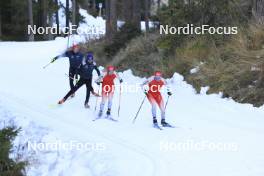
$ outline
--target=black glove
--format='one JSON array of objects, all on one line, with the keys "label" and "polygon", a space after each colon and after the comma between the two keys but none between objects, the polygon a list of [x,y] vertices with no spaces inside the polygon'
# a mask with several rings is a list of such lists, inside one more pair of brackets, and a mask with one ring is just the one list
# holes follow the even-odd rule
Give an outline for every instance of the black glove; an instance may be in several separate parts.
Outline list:
[{"label": "black glove", "polygon": [[171,96],[173,94],[169,91],[167,92],[168,96]]},{"label": "black glove", "polygon": [[120,79],[120,85],[123,81],[123,79]]},{"label": "black glove", "polygon": [[51,63],[55,62],[58,58],[58,56],[54,57],[51,61]]}]

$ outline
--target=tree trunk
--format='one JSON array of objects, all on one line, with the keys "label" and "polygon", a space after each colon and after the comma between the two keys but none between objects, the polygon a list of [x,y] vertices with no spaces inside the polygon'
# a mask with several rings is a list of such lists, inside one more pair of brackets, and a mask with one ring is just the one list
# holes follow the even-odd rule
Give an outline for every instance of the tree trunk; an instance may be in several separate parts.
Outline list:
[{"label": "tree trunk", "polygon": [[106,2],[106,38],[109,43],[113,38],[113,36],[117,31],[117,21],[116,4],[117,6],[116,2],[118,1],[114,0],[108,0],[104,1]]},{"label": "tree trunk", "polygon": [[110,0],[105,0],[105,4],[106,18],[106,39],[109,40],[110,40],[111,36],[111,33],[110,28],[111,30],[110,22],[111,18],[110,20]]},{"label": "tree trunk", "polygon": [[144,13],[145,11],[145,28],[147,34],[149,31],[149,15],[150,11],[149,13],[150,5],[150,0],[145,0],[144,2],[145,8]]},{"label": "tree trunk", "polygon": [[[48,4],[47,0],[41,0],[41,6],[42,14],[41,15],[42,27],[46,28],[47,26],[47,17],[48,15],[47,10],[48,10],[47,7],[48,9],[47,2]],[[48,39],[48,36],[46,35],[45,34],[43,38],[45,39]]]},{"label": "tree trunk", "polygon": [[67,33],[69,30],[68,31],[69,25],[69,19],[70,15],[69,10],[69,0],[66,0],[66,7],[65,11],[66,15],[66,26],[67,28],[65,32]]},{"label": "tree trunk", "polygon": [[131,21],[133,14],[132,16],[133,12],[132,14],[133,6],[133,1],[131,0],[123,0],[123,13],[124,19],[126,23],[131,23]]},{"label": "tree trunk", "polygon": [[158,0],[157,3],[157,12],[159,12],[161,7],[161,0]]},{"label": "tree trunk", "polygon": [[72,25],[76,25],[76,0],[72,0]]},{"label": "tree trunk", "polygon": [[[31,27],[33,27],[33,19],[32,4],[32,0],[28,0],[28,19],[29,21],[28,22]],[[29,42],[30,41],[34,41],[34,34],[32,33],[30,33],[28,37]]]},{"label": "tree trunk", "polygon": [[139,30],[141,30],[141,4],[140,0],[133,0],[133,15],[132,22],[135,27]]},{"label": "tree trunk", "polygon": [[57,30],[58,32],[60,28],[59,23],[59,15],[58,10],[59,12],[59,7],[58,0],[55,0],[55,3],[57,7],[57,9],[55,13],[56,24]]},{"label": "tree trunk", "polygon": [[85,0],[85,8],[89,13],[90,5],[90,0]]},{"label": "tree trunk", "polygon": [[93,0],[92,3],[92,7],[95,13],[96,9],[96,0]]},{"label": "tree trunk", "polygon": [[[49,13],[49,19],[48,17],[49,21],[48,19],[49,22],[48,24],[51,28],[53,25],[53,16],[52,12]],[[53,36],[50,31],[48,35],[48,40],[53,40]]]},{"label": "tree trunk", "polygon": [[124,0],[123,3],[124,15],[125,23],[127,24],[131,24],[139,30],[140,30],[141,26],[140,21],[141,23],[141,4],[140,0]]},{"label": "tree trunk", "polygon": [[115,33],[117,32],[117,0],[111,0],[110,7],[111,24],[112,32]]},{"label": "tree trunk", "polygon": [[253,7],[252,12],[253,16],[257,22],[257,23],[262,24],[264,24],[264,0],[253,0]]}]

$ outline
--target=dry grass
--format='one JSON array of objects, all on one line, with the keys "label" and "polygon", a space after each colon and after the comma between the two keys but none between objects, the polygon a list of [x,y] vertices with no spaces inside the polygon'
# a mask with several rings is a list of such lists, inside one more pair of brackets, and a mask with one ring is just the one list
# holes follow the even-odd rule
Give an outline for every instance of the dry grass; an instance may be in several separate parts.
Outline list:
[{"label": "dry grass", "polygon": [[[113,64],[120,70],[132,69],[134,74],[142,76],[149,76],[156,70],[160,70],[164,72],[165,77],[170,77],[174,72],[178,72],[184,75],[185,79],[199,91],[202,86],[210,86],[208,93],[217,93],[221,91],[225,97],[233,97],[237,102],[250,103],[259,106],[264,104],[264,26],[251,25],[238,34],[231,37],[227,40],[211,37],[213,36],[194,36],[185,39],[181,45],[175,48],[174,52],[165,52],[160,46],[161,35],[153,33],[146,36],[142,35],[133,39],[111,59],[106,57],[103,49],[105,45],[103,40],[95,41],[91,43],[87,44],[88,49],[94,52],[99,64],[104,65]],[[190,74],[190,69],[199,66],[199,71],[194,74]],[[169,42],[165,40],[165,46]]]},{"label": "dry grass", "polygon": [[213,55],[209,51],[205,60],[205,64],[201,65],[198,73],[189,75],[187,76],[187,80],[198,88],[202,86],[209,85],[210,89],[208,93],[213,93],[221,91],[224,92],[224,97],[233,97],[236,101],[244,103],[251,103],[257,106],[264,105],[264,98],[263,94],[264,88],[264,76],[263,72],[264,64],[264,32],[263,27],[259,26],[250,26],[249,29],[234,36],[230,40],[223,45],[213,50],[210,50],[218,54]]}]

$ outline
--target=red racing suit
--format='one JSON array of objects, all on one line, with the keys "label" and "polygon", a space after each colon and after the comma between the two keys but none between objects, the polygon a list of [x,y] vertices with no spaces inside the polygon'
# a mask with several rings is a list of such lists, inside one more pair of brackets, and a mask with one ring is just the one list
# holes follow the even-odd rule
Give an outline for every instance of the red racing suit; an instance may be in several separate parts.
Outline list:
[{"label": "red racing suit", "polygon": [[164,78],[162,78],[158,80],[154,79],[156,77],[152,76],[146,81],[141,85],[145,86],[143,85],[148,85],[149,91],[148,89],[147,96],[147,97],[152,107],[152,113],[153,117],[156,117],[156,103],[160,109],[161,113],[161,118],[164,119],[165,117],[165,112],[164,101],[160,91],[163,86],[168,84],[167,83]]},{"label": "red racing suit", "polygon": [[103,111],[104,107],[104,105],[107,99],[108,99],[108,109],[111,109],[112,105],[112,102],[115,89],[114,81],[117,77],[119,80],[121,79],[117,73],[115,72],[114,72],[111,74],[110,74],[107,72],[105,72],[102,77],[101,77],[95,82],[102,82],[102,100],[100,106],[100,111]]}]

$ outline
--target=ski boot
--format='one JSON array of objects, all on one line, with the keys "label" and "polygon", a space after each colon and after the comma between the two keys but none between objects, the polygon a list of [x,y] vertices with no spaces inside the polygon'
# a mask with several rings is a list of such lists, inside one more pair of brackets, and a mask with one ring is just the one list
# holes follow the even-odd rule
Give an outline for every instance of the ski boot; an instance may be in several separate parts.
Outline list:
[{"label": "ski boot", "polygon": [[174,126],[171,125],[164,120],[166,119],[162,119],[161,121],[161,125],[164,127],[169,127],[173,128]]},{"label": "ski boot", "polygon": [[156,117],[153,117],[153,122],[154,126],[156,124],[158,124]]},{"label": "ski boot", "polygon": [[88,109],[90,108],[89,104],[88,103],[88,102],[84,104],[84,107]]},{"label": "ski boot", "polygon": [[101,118],[103,113],[103,111],[101,109],[98,114],[98,118]]},{"label": "ski boot", "polygon": [[111,116],[111,109],[109,107],[106,113],[107,117]]},{"label": "ski boot", "polygon": [[117,122],[117,120],[112,117],[111,114],[111,109],[109,107],[106,113],[107,116],[106,117],[107,119],[112,121]]},{"label": "ski boot", "polygon": [[65,101],[64,97],[63,99],[62,99],[57,103],[60,105],[64,103]]},{"label": "ski boot", "polygon": [[158,124],[156,117],[153,117],[153,127],[158,129],[162,130],[162,129]]}]

